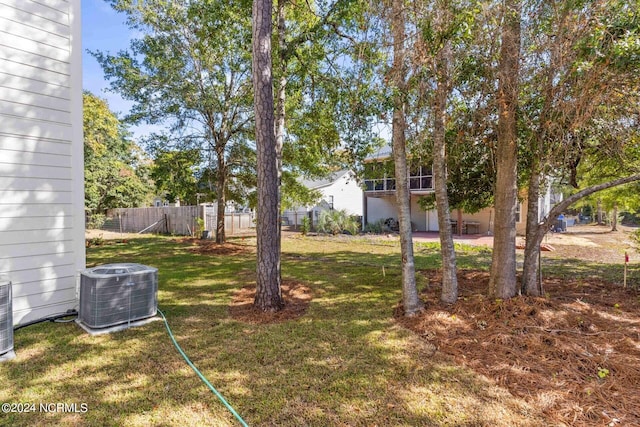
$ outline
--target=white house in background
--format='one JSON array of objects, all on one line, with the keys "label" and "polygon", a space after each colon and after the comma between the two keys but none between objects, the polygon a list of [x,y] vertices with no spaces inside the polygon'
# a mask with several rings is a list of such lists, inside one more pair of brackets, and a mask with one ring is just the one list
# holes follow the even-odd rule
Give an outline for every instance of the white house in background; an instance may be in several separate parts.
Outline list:
[{"label": "white house in background", "polygon": [[166,197],[162,196],[157,196],[153,199],[152,206],[158,208],[163,207],[179,207],[181,206],[180,199],[176,198],[175,202],[171,203]]},{"label": "white house in background", "polygon": [[[391,151],[389,147],[385,147],[376,155],[365,160],[363,207],[364,205],[363,225],[371,224],[391,218],[397,221],[398,217],[398,211],[395,193],[396,187],[396,182]],[[410,217],[413,231],[439,231],[437,210],[426,210],[421,207],[419,201],[421,197],[434,193],[432,168],[431,164],[415,164],[410,167],[408,180],[410,195]],[[462,212],[458,215],[457,211],[451,212],[452,230],[458,231],[458,219],[462,220],[461,231],[466,234],[492,234],[494,227],[495,209],[491,206],[473,214]],[[521,200],[516,207],[516,230],[518,234],[524,234],[526,230],[526,200]],[[549,184],[545,193],[539,200],[539,218],[546,216],[553,205],[554,195]]]},{"label": "white house in background", "polygon": [[362,216],[363,212],[362,197],[363,199],[363,191],[360,185],[357,181],[353,172],[348,170],[342,170],[332,173],[327,179],[315,180],[302,180],[301,184],[310,189],[319,191],[322,194],[321,199],[316,205],[299,207],[291,210],[287,210],[283,212],[283,223],[286,225],[301,225],[303,217],[310,217],[315,225],[319,217],[319,213],[323,210],[345,210],[350,214],[356,216]]},{"label": "white house in background", "polygon": [[76,283],[79,270],[85,268],[82,85],[80,26],[80,0],[0,0],[0,275],[6,276],[13,284],[13,317],[15,325],[77,308]]}]

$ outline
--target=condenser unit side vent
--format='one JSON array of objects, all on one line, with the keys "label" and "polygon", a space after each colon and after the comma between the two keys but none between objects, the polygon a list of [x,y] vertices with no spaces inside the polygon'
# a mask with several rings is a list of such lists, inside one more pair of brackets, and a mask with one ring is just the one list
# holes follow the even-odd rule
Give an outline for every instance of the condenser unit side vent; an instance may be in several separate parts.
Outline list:
[{"label": "condenser unit side vent", "polygon": [[14,344],[13,335],[12,290],[12,283],[0,276],[0,360],[12,358],[14,354],[13,352]]},{"label": "condenser unit side vent", "polygon": [[156,268],[138,264],[108,264],[81,271],[80,280],[79,305],[78,321],[87,327],[98,329],[133,322],[155,316],[157,312],[157,290],[158,284]]}]

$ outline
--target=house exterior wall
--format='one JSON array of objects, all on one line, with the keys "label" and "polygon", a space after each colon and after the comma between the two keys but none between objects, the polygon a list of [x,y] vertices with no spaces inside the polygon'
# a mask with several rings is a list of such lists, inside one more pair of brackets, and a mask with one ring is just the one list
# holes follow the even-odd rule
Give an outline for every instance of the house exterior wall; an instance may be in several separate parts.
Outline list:
[{"label": "house exterior wall", "polygon": [[322,195],[319,203],[314,206],[301,207],[285,210],[282,215],[286,225],[298,226],[302,224],[302,219],[311,215],[312,224],[316,224],[319,217],[319,213],[323,210],[327,210],[331,208],[330,202],[333,201],[333,209],[338,210],[346,210],[350,215],[363,216],[363,190],[357,182],[353,174],[350,172],[341,176],[330,184],[320,188],[316,188]]},{"label": "house exterior wall", "polygon": [[[366,199],[367,207],[367,215],[366,222],[372,224],[381,220],[385,220],[389,218],[398,219],[398,211],[397,209],[395,195],[387,195],[375,197],[368,196]],[[436,229],[429,229],[427,221],[428,219],[427,212],[418,205],[419,196],[413,195],[410,203],[412,231],[437,231],[437,216],[435,221]]]},{"label": "house exterior wall", "polygon": [[[382,219],[392,218],[397,219],[398,216],[396,206],[395,195],[387,195],[380,197],[366,197],[367,209],[367,213],[366,222],[372,224]],[[418,196],[413,196],[411,200],[411,220],[414,231],[438,231],[437,210],[425,211],[418,205]],[[477,223],[477,226],[470,230],[471,233],[486,234],[492,234],[494,229],[495,212],[493,206],[472,214],[462,212],[462,221]],[[516,232],[520,235],[524,235],[526,228],[526,200],[520,204],[520,218],[516,225]],[[458,221],[458,211],[451,211],[451,220]]]},{"label": "house exterior wall", "polygon": [[412,231],[425,231],[428,229],[427,224],[427,212],[418,204],[419,196],[412,196],[410,206],[411,215]]},{"label": "house exterior wall", "polygon": [[0,274],[7,276],[13,285],[13,316],[15,325],[77,307],[76,284],[78,270],[85,267],[84,222],[84,198],[80,21],[80,0],[49,0],[42,2],[23,0],[0,0],[0,141]]},{"label": "house exterior wall", "polygon": [[337,210],[346,210],[349,214],[361,216],[363,214],[362,197],[363,191],[352,173],[346,173],[330,185],[319,190],[323,195],[323,200],[329,202],[331,197],[333,197],[333,207]]},{"label": "house exterior wall", "polygon": [[376,223],[380,220],[385,220],[388,218],[392,218],[397,219],[398,214],[396,206],[395,195],[390,196],[374,197],[367,197],[367,216],[366,221],[370,224]]},{"label": "house exterior wall", "polygon": [[[494,223],[495,213],[493,207],[485,208],[474,214],[462,213],[462,218],[463,224],[466,222],[479,223],[474,228],[474,230],[468,230],[469,232],[481,234],[492,234],[494,229]],[[458,211],[451,211],[451,220],[458,220]]]}]

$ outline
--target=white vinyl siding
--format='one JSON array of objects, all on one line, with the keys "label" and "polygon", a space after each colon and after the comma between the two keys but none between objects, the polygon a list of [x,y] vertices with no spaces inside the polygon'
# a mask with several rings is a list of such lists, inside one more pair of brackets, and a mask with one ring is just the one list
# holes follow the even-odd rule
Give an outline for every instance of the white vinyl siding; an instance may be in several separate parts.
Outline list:
[{"label": "white vinyl siding", "polygon": [[351,172],[344,174],[329,186],[320,190],[323,195],[323,199],[329,203],[332,199],[334,210],[346,210],[349,214],[361,216],[363,212],[362,199],[363,192],[362,189],[355,179]]},{"label": "white vinyl siding", "polygon": [[80,23],[80,0],[0,0],[0,274],[7,276],[13,285],[13,308],[15,325],[77,307],[76,284],[78,271],[85,264],[84,237],[82,129],[82,109]]}]

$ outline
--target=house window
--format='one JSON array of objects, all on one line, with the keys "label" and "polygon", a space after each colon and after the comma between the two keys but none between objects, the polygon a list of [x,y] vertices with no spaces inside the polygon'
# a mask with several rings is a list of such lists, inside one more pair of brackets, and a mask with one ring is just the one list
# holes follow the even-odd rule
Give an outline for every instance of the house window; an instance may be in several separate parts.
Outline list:
[{"label": "house window", "polygon": [[515,217],[516,223],[520,223],[521,221],[521,203],[519,202],[517,202],[516,207]]},{"label": "house window", "polygon": [[382,162],[365,163],[364,176],[365,191],[378,191],[382,192],[395,190],[396,186],[394,175],[394,171],[393,162],[389,161]]},{"label": "house window", "polygon": [[432,169],[430,166],[421,165],[411,167],[410,172],[409,185],[411,190],[433,190]]},{"label": "house window", "polygon": [[[388,163],[373,163],[365,165],[365,178],[364,182],[366,191],[396,191],[396,181],[394,177],[394,169],[392,164]],[[433,190],[433,179],[431,166],[421,165],[418,161],[409,166],[409,189],[418,191]]]}]

